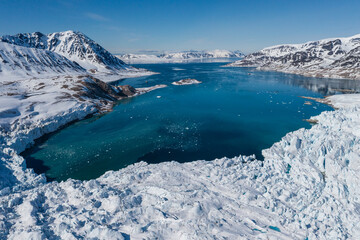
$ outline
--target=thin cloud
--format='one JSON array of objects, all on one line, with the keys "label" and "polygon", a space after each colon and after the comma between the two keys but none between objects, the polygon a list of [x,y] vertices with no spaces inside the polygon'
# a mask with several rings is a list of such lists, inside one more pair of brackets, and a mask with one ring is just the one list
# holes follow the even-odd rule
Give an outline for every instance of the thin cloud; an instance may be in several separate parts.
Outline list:
[{"label": "thin cloud", "polygon": [[109,19],[101,15],[94,13],[89,12],[85,14],[87,17],[93,20],[97,21],[106,22],[104,21],[109,21]]}]

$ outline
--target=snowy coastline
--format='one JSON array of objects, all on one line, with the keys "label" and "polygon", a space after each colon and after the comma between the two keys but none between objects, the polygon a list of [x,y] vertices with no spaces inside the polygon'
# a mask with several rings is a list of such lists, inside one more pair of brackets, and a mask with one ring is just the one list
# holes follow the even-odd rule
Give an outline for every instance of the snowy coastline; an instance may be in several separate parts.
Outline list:
[{"label": "snowy coastline", "polygon": [[182,238],[237,237],[243,238],[256,237],[262,239],[270,238],[291,239],[318,239],[351,237],[359,234],[359,217],[357,211],[360,192],[357,187],[359,183],[358,169],[359,161],[360,135],[356,128],[359,124],[360,95],[353,95],[336,95],[328,98],[339,110],[323,113],[314,118],[319,122],[309,130],[302,129],[288,134],[279,142],[262,152],[265,158],[264,162],[256,160],[252,157],[241,156],[231,159],[225,158],[212,161],[198,161],[182,164],[171,162],[150,165],[142,162],[117,171],[110,171],[97,179],[89,181],[68,180],[60,183],[56,182],[46,183],[44,176],[37,175],[25,167],[25,161],[19,154],[33,140],[71,121],[82,118],[96,110],[95,105],[76,101],[66,105],[60,112],[49,112],[41,118],[20,119],[8,128],[12,131],[1,131],[1,161],[0,234],[1,238],[17,239],[22,238],[49,238],[60,236],[67,239],[99,237],[103,239],[121,239],[129,235],[134,239],[159,237],[166,239]]}]

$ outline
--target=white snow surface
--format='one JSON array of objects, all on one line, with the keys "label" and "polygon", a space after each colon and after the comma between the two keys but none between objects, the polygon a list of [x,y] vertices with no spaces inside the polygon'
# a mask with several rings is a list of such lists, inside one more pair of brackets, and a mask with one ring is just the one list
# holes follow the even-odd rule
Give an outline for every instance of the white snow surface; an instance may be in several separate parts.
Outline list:
[{"label": "white snow surface", "polygon": [[15,79],[19,79],[42,76],[45,74],[48,76],[54,76],[70,74],[85,74],[86,70],[77,64],[58,54],[47,50],[33,48],[23,47],[10,44],[4,42],[0,42],[0,81]]},{"label": "white snow surface", "polygon": [[190,51],[176,52],[164,53],[156,55],[152,54],[146,55],[148,54],[121,54],[116,56],[123,61],[129,63],[151,63],[182,62],[208,60],[216,61],[217,60],[223,60],[229,58],[240,58],[245,55],[239,51],[219,50],[218,48],[217,50],[205,51]]},{"label": "white snow surface", "polygon": [[228,66],[239,67],[256,67],[263,70],[272,70],[303,75],[313,77],[338,78],[355,79],[360,81],[360,34],[351,37],[343,38],[333,38],[316,41],[313,41],[302,44],[286,44],[265,48],[261,51],[250,54],[246,56],[242,59],[233,63],[226,65]]},{"label": "white snow surface", "polygon": [[[263,152],[265,161],[257,161],[254,156],[243,156],[185,163],[168,162],[157,164],[138,163],[117,171],[109,171],[97,179],[87,181],[71,180],[47,183],[43,176],[34,174],[32,170],[26,168],[24,159],[19,154],[33,140],[75,119],[79,119],[96,110],[94,101],[88,100],[82,102],[72,98],[55,102],[62,91],[71,91],[51,85],[47,80],[42,97],[21,98],[10,91],[31,91],[31,86],[37,87],[38,83],[31,85],[33,80],[28,80],[18,86],[6,85],[1,87],[2,94],[0,99],[2,122],[1,126],[0,197],[0,238],[17,239],[129,239],[215,239],[306,239],[331,239],[356,238],[360,233],[359,191],[360,177],[360,132],[357,128],[360,123],[360,95],[342,95],[328,98],[341,109],[322,113],[315,117],[319,123],[308,130],[303,129],[287,134],[282,140]],[[35,99],[41,103],[30,106]],[[70,79],[58,78],[64,81]]]},{"label": "white snow surface", "polygon": [[[353,94],[351,95],[334,95],[327,97],[328,101],[329,99],[330,101],[334,107],[338,108],[349,109],[353,108],[354,105],[360,105],[360,94]],[[349,97],[350,96],[352,97]]]}]

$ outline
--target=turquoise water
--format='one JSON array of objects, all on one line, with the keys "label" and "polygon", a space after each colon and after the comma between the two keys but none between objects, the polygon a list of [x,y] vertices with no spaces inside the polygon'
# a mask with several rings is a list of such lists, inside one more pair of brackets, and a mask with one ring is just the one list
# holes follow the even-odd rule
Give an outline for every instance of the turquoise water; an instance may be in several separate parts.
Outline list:
[{"label": "turquoise water", "polygon": [[[269,147],[287,133],[303,127],[309,128],[310,124],[302,120],[326,110],[332,110],[327,106],[313,102],[312,105],[305,105],[305,100],[298,96],[311,96],[316,97],[335,92],[342,88],[348,88],[352,83],[345,81],[309,78],[282,73],[257,71],[250,68],[222,68],[223,63],[179,63],[177,64],[158,64],[136,65],[162,74],[132,79],[119,80],[114,84],[130,84],[136,87],[143,87],[158,84],[168,84],[167,88],[159,89],[143,95],[121,101],[110,113],[77,122],[39,141],[37,145],[24,153],[28,166],[35,169],[37,173],[44,172],[49,179],[64,180],[68,178],[83,179],[96,178],[108,170],[117,170],[140,160],[152,163],[174,160],[181,162],[186,162],[200,159],[209,160],[226,156],[230,157],[254,154],[261,159],[261,150]],[[202,81],[200,85],[172,86],[171,82],[190,77]]]}]

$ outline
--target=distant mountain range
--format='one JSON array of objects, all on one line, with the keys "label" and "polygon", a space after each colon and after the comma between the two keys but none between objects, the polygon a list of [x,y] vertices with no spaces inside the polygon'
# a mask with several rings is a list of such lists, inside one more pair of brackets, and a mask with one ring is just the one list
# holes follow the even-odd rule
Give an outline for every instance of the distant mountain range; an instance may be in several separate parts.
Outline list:
[{"label": "distant mountain range", "polygon": [[353,79],[360,79],[360,34],[346,38],[334,38],[308,42],[303,44],[288,44],[275,46],[266,48],[258,52],[253,53],[246,56],[242,59],[233,63],[226,65],[228,66],[239,67],[256,67],[263,70],[273,70],[282,72],[299,74],[307,76],[316,77],[342,78]]},{"label": "distant mountain range", "polygon": [[[23,33],[11,36],[9,35],[0,37],[1,48],[4,53],[0,58],[7,57],[7,62],[1,62],[0,68],[4,63],[8,70],[13,69],[17,71],[22,68],[28,76],[38,75],[42,73],[52,73],[52,69],[58,72],[70,71],[69,67],[73,67],[75,72],[84,71],[93,74],[110,76],[111,75],[118,79],[118,76],[139,74],[140,75],[150,73],[142,69],[138,69],[128,65],[113,55],[94,41],[82,33],[73,31],[65,31],[46,35],[39,32],[29,33]],[[29,61],[19,61],[17,58],[24,59],[30,58]],[[61,66],[55,67],[57,61]],[[11,66],[8,64],[12,62]],[[12,54],[8,53],[15,52]],[[14,50],[9,49],[14,48]]]},{"label": "distant mountain range", "polygon": [[115,56],[102,47],[97,43],[82,33],[74,31],[66,31],[46,35],[39,32],[0,36],[0,77],[34,77],[47,75],[68,74],[90,74],[106,81],[115,80],[126,77],[146,75],[152,74],[152,72],[130,66],[128,63],[188,62],[193,61],[228,61],[235,58],[241,59],[225,66],[238,67],[256,67],[262,70],[271,70],[317,77],[360,79],[360,34],[346,38],[335,38],[309,42],[302,44],[289,44],[273,46],[245,56],[239,51],[218,50],[208,51],[190,51],[145,55],[147,54],[124,54]]},{"label": "distant mountain range", "polygon": [[121,54],[116,56],[122,60],[128,63],[147,63],[168,62],[181,62],[201,60],[208,60],[232,58],[239,58],[244,57],[243,53],[239,51],[217,50],[211,51],[186,51],[170,53],[164,53],[156,55],[138,54]]}]

